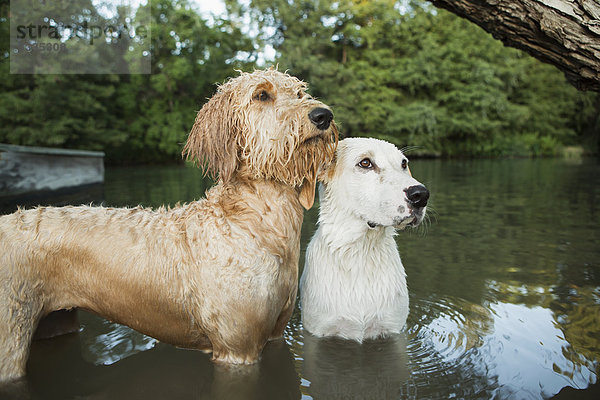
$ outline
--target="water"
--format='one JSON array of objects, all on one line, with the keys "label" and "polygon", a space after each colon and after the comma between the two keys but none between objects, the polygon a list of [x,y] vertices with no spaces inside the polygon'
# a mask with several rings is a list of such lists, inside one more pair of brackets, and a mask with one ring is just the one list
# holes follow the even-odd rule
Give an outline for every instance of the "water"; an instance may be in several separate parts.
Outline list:
[{"label": "water", "polygon": [[[284,341],[267,344],[261,363],[251,367],[229,368],[212,365],[207,354],[178,349],[89,314],[80,313],[81,333],[33,343],[26,382],[0,389],[0,397],[43,399],[191,399],[493,399],[535,399],[551,397],[566,387],[585,390],[560,393],[569,399],[598,397],[600,346],[600,164],[595,160],[574,161],[546,159],[540,160],[474,160],[464,161],[414,160],[411,166],[413,174],[431,190],[429,223],[419,229],[400,233],[396,239],[408,276],[411,306],[406,331],[397,337],[358,344],[337,339],[316,339],[302,330],[298,307],[289,324]],[[155,206],[197,199],[210,183],[199,171],[189,167],[108,168],[103,203],[114,206],[136,205]],[[305,215],[302,244],[303,250],[315,228],[316,206]]]}]

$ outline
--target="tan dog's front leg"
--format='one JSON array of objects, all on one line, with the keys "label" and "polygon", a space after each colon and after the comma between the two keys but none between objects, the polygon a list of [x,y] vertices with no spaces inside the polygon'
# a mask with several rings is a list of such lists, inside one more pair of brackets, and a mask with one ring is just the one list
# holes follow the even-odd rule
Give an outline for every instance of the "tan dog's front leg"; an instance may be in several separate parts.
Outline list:
[{"label": "tan dog's front leg", "polygon": [[270,335],[269,340],[274,340],[282,338],[284,333],[285,328],[287,324],[290,319],[295,307],[296,289],[294,289],[284,307],[281,313],[278,318],[274,328]]},{"label": "tan dog's front leg", "polygon": [[213,343],[213,353],[212,360],[219,363],[240,364],[253,364],[257,362],[263,347],[266,343],[266,339],[262,340],[255,340],[241,337],[236,339],[235,342],[229,342],[227,343],[221,342],[216,339],[210,339]]},{"label": "tan dog's front leg", "polygon": [[212,344],[213,350],[212,361],[235,364],[252,364],[257,362],[275,324],[275,315],[271,315],[267,309],[249,305],[248,307],[229,308],[229,312],[223,312],[217,316],[213,316],[213,330],[207,334]]}]

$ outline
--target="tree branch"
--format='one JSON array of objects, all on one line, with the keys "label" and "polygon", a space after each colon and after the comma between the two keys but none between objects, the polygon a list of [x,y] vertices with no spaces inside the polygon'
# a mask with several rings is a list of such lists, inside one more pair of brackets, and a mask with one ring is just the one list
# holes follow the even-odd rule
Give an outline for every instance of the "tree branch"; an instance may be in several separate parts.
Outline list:
[{"label": "tree branch", "polygon": [[508,46],[523,50],[544,62],[551,63],[564,72],[567,80],[580,90],[589,90],[600,91],[600,3],[596,0],[431,0],[434,5],[448,10],[477,24]]}]

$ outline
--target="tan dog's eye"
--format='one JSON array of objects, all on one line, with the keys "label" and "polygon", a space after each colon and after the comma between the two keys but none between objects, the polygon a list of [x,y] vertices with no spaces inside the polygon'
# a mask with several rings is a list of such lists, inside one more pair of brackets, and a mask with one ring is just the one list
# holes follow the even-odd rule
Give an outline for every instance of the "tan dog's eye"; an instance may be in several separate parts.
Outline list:
[{"label": "tan dog's eye", "polygon": [[365,158],[358,163],[358,166],[365,169],[369,169],[373,167],[371,160],[369,158]]},{"label": "tan dog's eye", "polygon": [[304,96],[304,95],[300,90],[297,94],[298,99],[302,99]]},{"label": "tan dog's eye", "polygon": [[408,160],[404,159],[402,161],[401,167],[402,165],[402,169],[406,170],[408,166]]},{"label": "tan dog's eye", "polygon": [[270,99],[268,92],[263,90],[256,95],[255,95],[254,99],[260,101],[266,101]]}]

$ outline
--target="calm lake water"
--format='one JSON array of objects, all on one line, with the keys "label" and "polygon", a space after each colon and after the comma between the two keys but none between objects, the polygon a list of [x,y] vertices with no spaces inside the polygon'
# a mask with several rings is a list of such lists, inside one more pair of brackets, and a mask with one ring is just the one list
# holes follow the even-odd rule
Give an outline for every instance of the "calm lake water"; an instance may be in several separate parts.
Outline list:
[{"label": "calm lake water", "polygon": [[[561,399],[599,398],[600,339],[600,165],[597,160],[470,160],[466,161],[414,160],[410,166],[415,177],[427,185],[431,192],[428,223],[416,230],[400,232],[396,239],[407,272],[411,304],[405,333],[397,337],[360,344],[334,339],[317,339],[303,331],[298,306],[286,331],[285,340],[268,344],[259,365],[232,369],[212,364],[208,355],[167,345],[89,314],[80,313],[81,333],[33,343],[26,382],[0,390],[0,397],[42,399],[440,399],[545,399],[568,387],[587,390],[563,390]],[[107,168],[103,204],[113,206],[157,206],[200,198],[209,182],[192,167],[145,167],[141,168]],[[318,211],[316,206],[305,215],[302,248],[306,246],[314,229]]]}]

